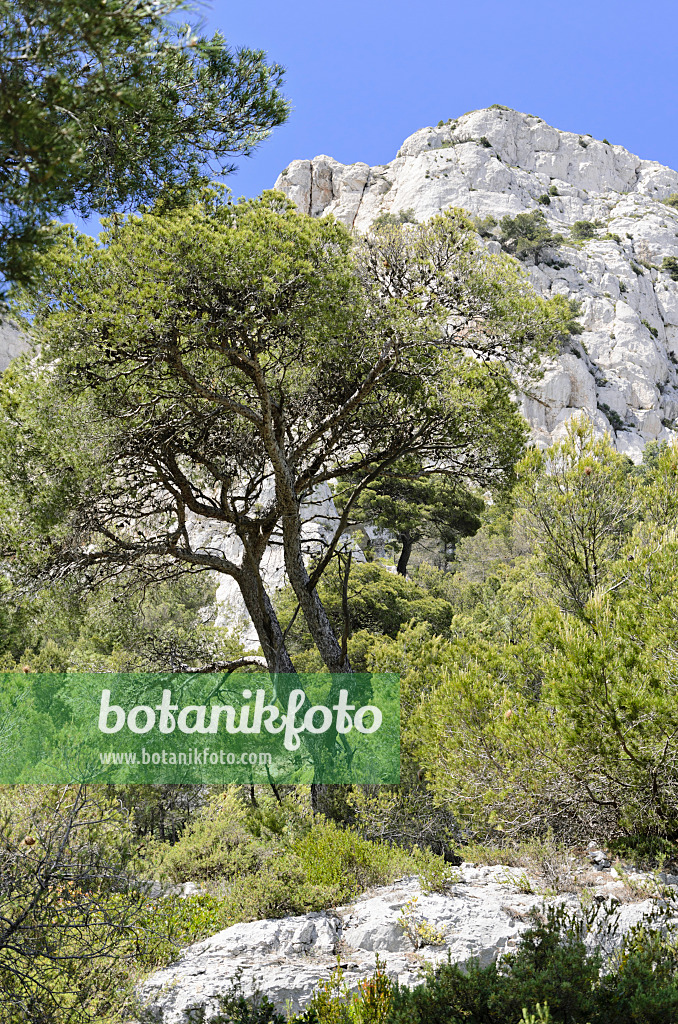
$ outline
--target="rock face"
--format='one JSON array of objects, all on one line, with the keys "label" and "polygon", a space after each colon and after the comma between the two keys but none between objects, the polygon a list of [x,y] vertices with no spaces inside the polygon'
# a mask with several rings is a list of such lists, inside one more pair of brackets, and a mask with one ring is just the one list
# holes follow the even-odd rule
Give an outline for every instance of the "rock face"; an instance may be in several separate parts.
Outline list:
[{"label": "rock face", "polygon": [[[544,902],[537,890],[527,895],[516,886],[517,869],[462,865],[458,881],[447,894],[423,893],[416,878],[373,890],[349,906],[321,913],[235,925],[185,949],[176,962],[150,976],[137,991],[145,1020],[159,1024],[189,1024],[192,1010],[203,1009],[206,1022],[217,1014],[219,994],[225,994],[239,973],[245,996],[259,989],[281,1010],[300,1011],[308,1002],[318,982],[327,979],[340,961],[348,989],[353,990],[374,972],[377,954],[389,976],[410,987],[421,982],[426,963],[462,962],[478,957],[482,965],[511,950],[529,925],[528,912]],[[602,943],[608,952],[622,934],[650,913],[654,901],[646,899],[618,906],[616,938],[591,931],[590,941]],[[624,885],[605,876],[605,884],[596,888],[597,898],[604,900]],[[423,925],[428,926],[428,937],[437,944],[419,945]],[[578,904],[575,896],[556,897],[574,910]]]},{"label": "rock face", "polygon": [[[545,446],[562,436],[568,418],[584,412],[599,433],[609,431],[618,449],[639,461],[646,441],[673,439],[678,418],[678,271],[661,270],[665,257],[678,257],[678,209],[660,202],[678,191],[678,173],[655,162],[643,160],[619,146],[555,129],[538,118],[499,106],[472,112],[434,128],[424,128],[407,138],[391,163],[373,168],[361,163],[346,166],[327,156],[291,162],[275,183],[304,212],[316,216],[331,214],[356,231],[366,231],[378,215],[410,212],[421,222],[447,207],[460,207],[482,219],[542,210],[552,231],[567,239],[528,271],[535,289],[545,297],[561,293],[582,303],[580,321],[585,331],[547,370],[533,398],[523,400],[523,410],[537,443]],[[574,222],[594,221],[596,237],[581,243],[568,240]],[[491,251],[499,251],[498,242],[488,241]]]},{"label": "rock face", "polygon": [[11,323],[5,321],[0,323],[0,373],[3,372],[14,358],[27,349],[27,346],[20,333]]}]

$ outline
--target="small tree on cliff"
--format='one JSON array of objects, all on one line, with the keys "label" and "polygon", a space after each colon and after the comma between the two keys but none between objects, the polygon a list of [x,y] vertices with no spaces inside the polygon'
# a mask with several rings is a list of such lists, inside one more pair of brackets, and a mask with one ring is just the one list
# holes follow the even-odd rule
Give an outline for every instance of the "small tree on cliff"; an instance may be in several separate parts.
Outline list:
[{"label": "small tree on cliff", "polygon": [[[484,483],[510,472],[523,443],[524,429],[511,396],[564,326],[570,313],[564,300],[545,302],[534,295],[510,258],[486,256],[465,217],[455,211],[413,228],[386,227],[358,245],[336,221],[302,216],[279,193],[233,206],[212,192],[190,209],[152,211],[107,228],[98,243],[86,236],[69,233],[59,256],[46,259],[39,287],[22,301],[43,351],[43,366],[24,365],[5,380],[0,445],[0,542],[13,575],[43,582],[73,574],[85,585],[133,571],[157,578],[188,570],[215,570],[237,581],[271,671],[294,671],[262,574],[262,559],[273,536],[279,530],[287,575],[324,664],[334,673],[351,669],[315,588],[364,489],[397,460],[412,456],[441,472]],[[319,484],[354,479],[329,546],[310,576],[303,557],[301,508]]]}]

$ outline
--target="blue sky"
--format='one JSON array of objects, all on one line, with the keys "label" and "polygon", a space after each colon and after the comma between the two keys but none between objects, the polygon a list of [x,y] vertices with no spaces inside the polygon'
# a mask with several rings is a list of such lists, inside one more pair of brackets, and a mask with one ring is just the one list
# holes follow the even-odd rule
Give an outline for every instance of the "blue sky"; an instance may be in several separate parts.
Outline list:
[{"label": "blue sky", "polygon": [[602,0],[524,0],[512,3],[495,0],[434,0],[427,3],[344,0],[327,3],[305,0],[253,0],[237,3],[214,0],[199,7],[207,34],[219,29],[231,44],[264,48],[272,59],[287,67],[286,92],[293,105],[292,117],[227,181],[236,195],[251,196],[272,185],[278,173],[291,160],[326,153],[343,162],[364,161],[372,165],[392,160],[402,140],[417,129],[497,102],[541,117],[555,127],[608,139],[640,155],[678,168],[677,102],[678,98],[678,1],[654,0],[644,11],[638,2]]}]

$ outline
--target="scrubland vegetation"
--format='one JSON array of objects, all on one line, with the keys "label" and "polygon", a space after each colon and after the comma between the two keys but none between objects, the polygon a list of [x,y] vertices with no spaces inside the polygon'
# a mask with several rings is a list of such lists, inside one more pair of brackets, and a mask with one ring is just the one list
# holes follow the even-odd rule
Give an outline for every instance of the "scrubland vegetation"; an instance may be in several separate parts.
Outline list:
[{"label": "scrubland vegetation", "polygon": [[[240,624],[219,625],[216,590],[227,577],[243,597],[268,671],[395,672],[402,678],[400,786],[4,786],[0,788],[0,1013],[3,1024],[126,1024],[140,1018],[133,990],[143,975],[172,960],[180,948],[234,923],[339,906],[370,887],[415,874],[429,890],[449,889],[459,860],[514,865],[551,893],[578,889],[572,862],[591,838],[641,867],[673,866],[678,859],[678,596],[678,448],[650,444],[637,467],[579,420],[548,452],[531,448],[515,399],[536,381],[543,361],[582,330],[572,301],[536,297],[521,267],[560,245],[540,210],[473,223],[457,209],[418,225],[411,210],[382,215],[361,239],[330,218],[303,217],[279,192],[238,204],[208,181],[234,154],[249,153],[289,112],[279,90],[283,71],[257,50],[230,51],[220,36],[207,40],[166,20],[184,5],[109,2],[104,15],[80,0],[54,5],[15,0],[1,4],[8,28],[0,42],[5,91],[0,128],[9,157],[0,192],[0,291],[36,348],[13,364],[0,381],[0,667],[5,685],[19,695],[26,673],[231,670],[246,654]],[[298,1024],[608,1024],[663,1024],[678,1017],[677,946],[662,930],[632,932],[613,960],[586,945],[587,908],[579,919],[551,909],[536,917],[516,950],[489,967],[443,965],[414,991],[400,990],[379,969],[355,996],[344,991],[340,970],[316,994]],[[323,486],[331,489],[340,518],[309,562],[301,529],[305,505]],[[246,1001],[237,990],[225,998],[220,1024],[273,1024],[283,1019],[265,1000]],[[68,209],[111,214],[98,241],[49,220]],[[283,548],[286,587],[270,593],[264,566],[271,542]],[[597,222],[577,221],[567,241],[577,245],[596,236]],[[503,252],[490,256],[477,236],[496,236]],[[546,207],[558,196],[554,186],[538,200]]]},{"label": "scrubland vegetation", "polygon": [[[425,887],[443,891],[455,881],[454,858],[513,865],[543,882],[545,892],[577,889],[566,863],[593,835],[611,851],[646,868],[673,864],[677,830],[675,657],[678,451],[651,445],[637,468],[582,423],[573,423],[566,439],[546,452],[529,451],[517,465],[515,485],[486,509],[478,533],[458,542],[452,563],[416,544],[409,578],[394,573],[388,558],[353,563],[347,586],[339,573],[326,573],[318,590],[337,629],[342,629],[342,588],[349,600],[348,654],[355,669],[398,671],[402,678],[402,784],[398,787],[325,787],[315,814],[307,788],[91,787],[86,791],[6,786],[1,794],[2,920],[6,935],[0,950],[3,991],[15,1001],[13,1021],[127,1020],[133,1011],[133,985],[145,972],[172,959],[178,948],[234,923],[340,905],[367,888],[417,873]],[[546,917],[499,968],[443,968],[417,993],[398,992],[379,972],[359,996],[342,995],[340,979],[316,998],[304,1021],[519,1020],[523,1008],[537,1020],[603,1022],[616,1006],[635,1021],[667,1020],[676,999],[675,952],[659,935],[634,935],[626,951],[599,980],[598,956],[582,944],[577,922]],[[236,635],[214,627],[214,588],[201,576],[157,584],[142,594],[121,593],[115,584],[77,602],[68,589],[53,588],[29,601],[3,603],[3,667],[67,671],[78,666],[158,668],[179,652],[183,662],[239,650]],[[288,634],[290,655],[303,670],[321,666],[310,635],[301,626]],[[283,627],[292,617],[294,601],[285,589],[275,599]],[[191,880],[202,892],[183,899],[170,888]]]}]

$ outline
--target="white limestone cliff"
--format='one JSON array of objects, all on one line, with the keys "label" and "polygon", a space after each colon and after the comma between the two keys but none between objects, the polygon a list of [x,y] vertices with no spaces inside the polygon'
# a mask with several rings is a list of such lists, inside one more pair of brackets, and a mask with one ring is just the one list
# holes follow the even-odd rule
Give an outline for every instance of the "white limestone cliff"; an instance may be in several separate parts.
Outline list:
[{"label": "white limestone cliff", "polygon": [[0,322],[0,374],[8,367],[12,360],[27,349],[26,343],[18,330],[11,322],[5,320]]},{"label": "white limestone cliff", "polygon": [[[356,231],[366,231],[379,214],[409,211],[421,222],[447,207],[461,207],[480,219],[542,210],[551,229],[567,239],[529,271],[535,289],[545,297],[561,293],[580,302],[583,333],[546,370],[533,398],[523,400],[523,409],[537,443],[545,446],[562,436],[568,418],[585,412],[598,432],[609,431],[618,449],[639,461],[646,441],[673,439],[678,410],[678,282],[660,268],[665,257],[678,257],[678,210],[660,202],[678,191],[678,173],[653,161],[639,159],[621,146],[555,129],[537,117],[497,106],[416,132],[404,142],[393,162],[373,168],[361,163],[346,166],[327,156],[291,162],[274,184],[304,212],[316,216],[331,214]],[[567,240],[573,223],[579,219],[598,223],[597,238],[578,243]],[[547,204],[537,201],[554,188]],[[499,251],[498,242],[489,241],[489,248]]]}]

